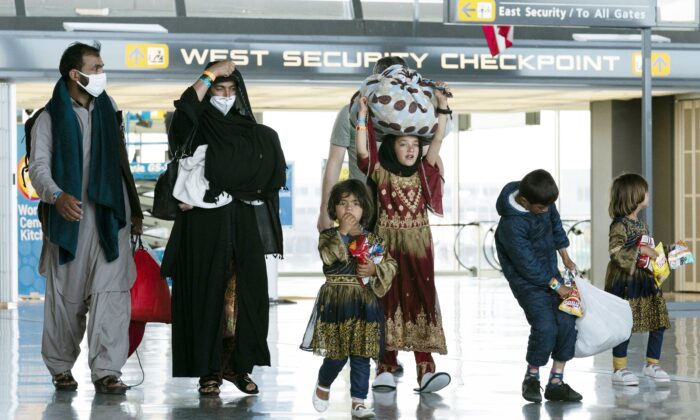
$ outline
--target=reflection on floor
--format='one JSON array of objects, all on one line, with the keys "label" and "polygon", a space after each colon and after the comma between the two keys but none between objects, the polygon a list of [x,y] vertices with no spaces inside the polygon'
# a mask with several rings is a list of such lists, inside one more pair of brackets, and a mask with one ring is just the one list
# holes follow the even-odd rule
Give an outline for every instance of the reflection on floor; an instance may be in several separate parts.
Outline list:
[{"label": "reflection on floor", "polygon": [[[503,279],[477,279],[462,277],[442,277],[437,280],[449,353],[436,358],[439,369],[451,373],[454,382],[436,395],[417,395],[412,390],[415,385],[415,364],[410,354],[399,354],[406,370],[395,393],[371,393],[369,400],[380,419],[411,418],[557,419],[564,418],[589,419],[696,418],[700,417],[700,318],[687,316],[688,311],[672,312],[673,329],[666,333],[661,363],[674,379],[669,386],[658,386],[646,379],[641,379],[639,387],[612,387],[610,374],[611,354],[572,361],[567,368],[565,380],[584,396],[583,402],[575,404],[550,403],[528,404],[520,397],[520,385],[525,368],[523,359],[529,330],[522,313]],[[76,393],[55,393],[41,358],[40,350],[43,306],[41,302],[22,302],[17,310],[0,311],[0,418],[43,419],[120,419],[143,418],[153,419],[264,418],[279,419],[308,418],[345,419],[350,417],[349,370],[345,368],[332,388],[330,409],[322,416],[314,411],[310,397],[322,359],[297,349],[307,322],[313,299],[300,299],[297,304],[275,306],[271,311],[270,347],[273,357],[273,367],[256,369],[253,376],[263,391],[258,397],[243,396],[233,385],[226,383],[219,398],[199,398],[195,379],[173,379],[170,374],[170,330],[168,325],[149,324],[139,351],[146,381],[123,397],[95,396],[87,366],[86,345],[73,371],[80,384]],[[322,279],[280,279],[280,295],[314,295]],[[647,337],[635,334],[630,347],[631,369],[640,375]],[[124,381],[136,384],[142,378],[138,360],[133,356],[124,368]]]}]

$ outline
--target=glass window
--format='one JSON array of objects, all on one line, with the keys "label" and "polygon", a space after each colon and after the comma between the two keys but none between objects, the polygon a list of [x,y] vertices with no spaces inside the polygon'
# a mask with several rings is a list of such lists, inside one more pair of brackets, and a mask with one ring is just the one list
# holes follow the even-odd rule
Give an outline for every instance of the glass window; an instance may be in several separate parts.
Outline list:
[{"label": "glass window", "polygon": [[[408,21],[413,21],[414,11],[414,0],[361,0],[364,19],[369,20]],[[424,22],[442,22],[444,13],[442,0],[418,0],[418,9],[419,21]]]},{"label": "glass window", "polygon": [[120,17],[129,16],[140,17],[145,16],[149,17],[158,16],[175,16],[175,0],[133,0],[129,1],[115,0],[99,0],[95,1],[87,0],[25,0],[25,4],[27,16],[97,16]]},{"label": "glass window", "polygon": [[658,22],[669,23],[688,23],[697,22],[697,0],[657,0],[657,8],[658,14],[657,18]]},{"label": "glass window", "polygon": [[[588,111],[541,111],[539,125],[526,125],[525,114],[471,114],[471,130],[459,132],[459,222],[463,224],[474,222],[474,226],[464,228],[458,237],[460,261],[469,268],[478,265],[483,269],[497,268],[489,264],[497,263],[493,241],[493,231],[499,218],[495,205],[502,188],[508,182],[519,180],[527,173],[540,167],[550,172],[558,183],[560,195],[557,205],[566,230],[579,221],[590,219],[590,115]],[[590,267],[590,237],[585,234],[572,243],[572,257],[582,269]],[[590,234],[590,224],[581,223],[577,227]],[[479,254],[482,260],[477,264]]]},{"label": "glass window", "polygon": [[0,0],[0,16],[13,16],[16,14],[15,5],[15,0]]},{"label": "glass window", "polygon": [[[279,261],[279,272],[311,272],[321,274],[322,265],[318,252],[318,232],[316,226],[319,212],[323,169],[328,155],[330,137],[337,112],[265,111],[263,117],[262,123],[275,129],[278,133],[288,164],[292,164],[292,189],[293,225],[283,227],[284,241],[284,259]],[[300,127],[313,127],[313,129],[300,131]]]},{"label": "glass window", "polygon": [[226,17],[251,18],[308,19],[339,20],[352,18],[352,8],[350,0],[288,0],[284,1],[262,0],[240,0],[236,1],[222,0],[201,1],[197,0],[185,0],[187,16],[198,17]]}]

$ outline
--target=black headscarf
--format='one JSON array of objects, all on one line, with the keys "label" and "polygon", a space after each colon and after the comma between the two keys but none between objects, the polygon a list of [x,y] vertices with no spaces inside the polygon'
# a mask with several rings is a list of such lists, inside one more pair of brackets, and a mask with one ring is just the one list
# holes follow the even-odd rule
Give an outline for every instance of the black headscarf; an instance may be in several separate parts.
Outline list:
[{"label": "black headscarf", "polygon": [[284,188],[286,181],[286,163],[277,133],[273,129],[256,123],[241,73],[236,69],[232,75],[224,78],[217,77],[215,83],[222,81],[234,81],[236,85],[236,104],[225,116],[210,103],[208,94],[203,101],[206,107],[199,120],[198,135],[208,146],[205,163],[205,176],[210,183],[210,188],[203,200],[213,202],[222,191],[227,192],[238,199],[247,200],[265,199],[278,194],[280,188]]},{"label": "black headscarf", "polygon": [[422,148],[419,143],[417,158],[413,165],[407,166],[400,163],[396,154],[394,146],[397,139],[397,137],[393,135],[387,135],[384,138],[378,151],[378,159],[380,164],[387,170],[396,175],[406,177],[411,176],[418,170],[422,156]]}]

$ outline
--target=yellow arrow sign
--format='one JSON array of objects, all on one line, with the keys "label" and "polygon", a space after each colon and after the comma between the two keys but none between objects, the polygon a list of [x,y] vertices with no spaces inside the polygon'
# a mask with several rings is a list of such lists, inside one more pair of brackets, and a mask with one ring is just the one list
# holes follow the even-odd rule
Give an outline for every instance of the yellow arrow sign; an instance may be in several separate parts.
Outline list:
[{"label": "yellow arrow sign", "polygon": [[169,50],[167,44],[127,44],[125,50],[125,60],[127,67],[136,68],[144,68],[163,69],[169,67]]},{"label": "yellow arrow sign", "polygon": [[[652,52],[651,57],[651,71],[652,77],[660,77],[669,76],[671,71],[671,62],[670,55],[665,52]],[[641,76],[643,64],[641,52],[635,52],[633,55],[633,66],[632,70],[635,75]]]},{"label": "yellow arrow sign", "polygon": [[493,22],[496,18],[496,4],[495,0],[459,0],[457,11],[458,11],[457,18],[458,21],[469,22]]}]

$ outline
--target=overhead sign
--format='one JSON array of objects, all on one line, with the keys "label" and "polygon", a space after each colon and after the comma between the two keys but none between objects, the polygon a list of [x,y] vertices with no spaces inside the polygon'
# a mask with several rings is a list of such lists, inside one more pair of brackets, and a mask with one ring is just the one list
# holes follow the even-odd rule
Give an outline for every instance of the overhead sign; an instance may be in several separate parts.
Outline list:
[{"label": "overhead sign", "polygon": [[596,27],[633,28],[653,27],[656,23],[656,0],[626,0],[622,1],[598,0],[522,0],[518,1],[506,0],[449,0],[445,2],[447,22],[462,24],[488,24],[526,26]]},{"label": "overhead sign", "polygon": [[[425,77],[456,83],[490,83],[527,84],[533,87],[559,83],[567,84],[636,85],[640,75],[641,63],[638,47],[604,47],[582,42],[545,42],[524,40],[496,57],[492,57],[482,39],[461,41],[453,40],[436,45],[418,41],[409,43],[378,39],[360,41],[346,40],[307,39],[305,43],[298,39],[259,40],[254,37],[239,38],[234,43],[221,39],[193,40],[182,37],[146,39],[138,44],[114,35],[110,37],[100,34],[98,39],[102,44],[101,54],[111,81],[144,81],[171,80],[191,84],[210,60],[231,59],[249,82],[292,81],[358,83],[370,74],[375,63],[384,56],[399,56]],[[0,77],[15,80],[47,80],[47,75],[54,74],[59,77],[57,69],[62,51],[76,39],[39,35],[22,37],[4,36],[0,31],[0,50],[7,53],[0,56]],[[652,69],[656,87],[673,87],[700,88],[700,73],[697,69],[700,58],[700,47],[696,44],[663,44],[663,50],[654,50]],[[127,65],[124,58],[127,45],[163,45],[168,51],[168,67],[162,69],[140,68]],[[21,54],[26,50],[35,51],[32,55]]]}]

